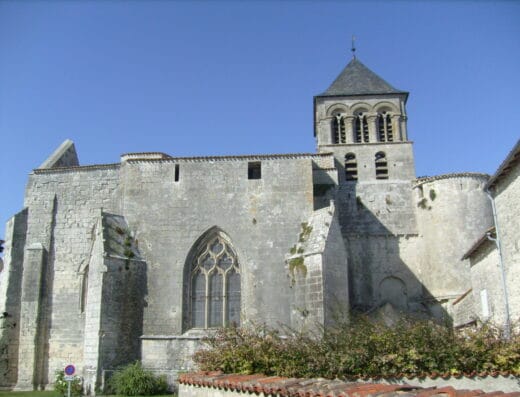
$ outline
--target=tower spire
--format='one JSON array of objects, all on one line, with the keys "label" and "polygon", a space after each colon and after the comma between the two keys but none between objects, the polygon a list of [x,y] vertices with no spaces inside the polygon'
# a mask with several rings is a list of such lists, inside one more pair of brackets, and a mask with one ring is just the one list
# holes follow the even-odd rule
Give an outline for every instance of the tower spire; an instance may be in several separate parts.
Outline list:
[{"label": "tower spire", "polygon": [[355,43],[355,37],[356,36],[352,35],[351,46],[351,50],[353,55],[353,59],[356,59],[356,57],[355,50],[356,52]]}]

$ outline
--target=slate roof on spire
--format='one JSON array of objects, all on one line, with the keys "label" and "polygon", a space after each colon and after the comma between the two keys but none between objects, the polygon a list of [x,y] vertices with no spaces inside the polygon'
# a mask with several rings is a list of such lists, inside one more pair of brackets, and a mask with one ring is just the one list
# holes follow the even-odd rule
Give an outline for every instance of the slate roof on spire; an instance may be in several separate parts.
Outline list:
[{"label": "slate roof on spire", "polygon": [[343,70],[326,91],[317,97],[330,96],[348,96],[363,95],[386,94],[403,94],[408,95],[408,92],[398,90],[389,84],[376,74],[369,69],[354,57]]}]

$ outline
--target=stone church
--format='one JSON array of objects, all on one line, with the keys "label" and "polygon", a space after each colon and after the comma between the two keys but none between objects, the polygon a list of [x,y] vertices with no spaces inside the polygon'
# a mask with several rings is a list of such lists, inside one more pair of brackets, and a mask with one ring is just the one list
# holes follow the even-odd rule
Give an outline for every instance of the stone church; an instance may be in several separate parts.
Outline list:
[{"label": "stone church", "polygon": [[138,360],[154,372],[167,374],[172,382],[178,372],[191,368],[190,357],[209,328],[259,323],[274,327],[284,324],[301,330],[331,324],[338,315],[348,316],[349,310],[374,313],[384,308],[438,318],[452,316],[452,303],[470,288],[469,261],[461,256],[494,224],[491,206],[483,188],[490,176],[469,172],[416,179],[412,141],[407,126],[407,92],[395,88],[354,58],[324,92],[314,97],[314,131],[317,153],[303,153],[208,157],[177,157],[164,153],[126,153],[114,164],[80,165],[74,144],[67,139],[40,167],[30,172],[22,211],[10,218],[6,228],[6,250],[0,280],[0,386],[23,390],[52,384],[55,371],[72,362],[92,393],[116,367]]}]

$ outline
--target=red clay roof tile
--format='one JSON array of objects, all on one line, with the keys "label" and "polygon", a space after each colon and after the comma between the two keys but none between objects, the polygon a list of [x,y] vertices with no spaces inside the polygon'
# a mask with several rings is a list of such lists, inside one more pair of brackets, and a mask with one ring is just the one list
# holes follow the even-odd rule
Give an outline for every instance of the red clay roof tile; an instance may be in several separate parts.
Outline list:
[{"label": "red clay roof tile", "polygon": [[[275,395],[283,397],[435,397],[474,397],[478,396],[493,397],[520,397],[520,392],[510,393],[496,392],[486,393],[481,390],[457,390],[450,386],[437,388],[436,387],[424,388],[403,384],[368,383],[356,382],[347,382],[339,380],[313,379],[302,379],[260,375],[223,374],[219,372],[198,372],[179,375],[179,383],[183,384],[233,390],[254,393],[263,393],[267,395]],[[443,377],[447,374],[434,374]],[[499,376],[494,372],[492,375]]]}]

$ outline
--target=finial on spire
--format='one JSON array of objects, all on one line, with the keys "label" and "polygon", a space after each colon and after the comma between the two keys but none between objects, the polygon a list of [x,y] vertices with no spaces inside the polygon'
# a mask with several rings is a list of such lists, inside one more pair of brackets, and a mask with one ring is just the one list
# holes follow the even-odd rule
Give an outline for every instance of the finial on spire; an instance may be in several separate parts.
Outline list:
[{"label": "finial on spire", "polygon": [[355,37],[356,36],[352,35],[352,41],[351,50],[353,55],[353,59],[356,59],[356,57],[355,50],[356,52],[355,43]]}]

